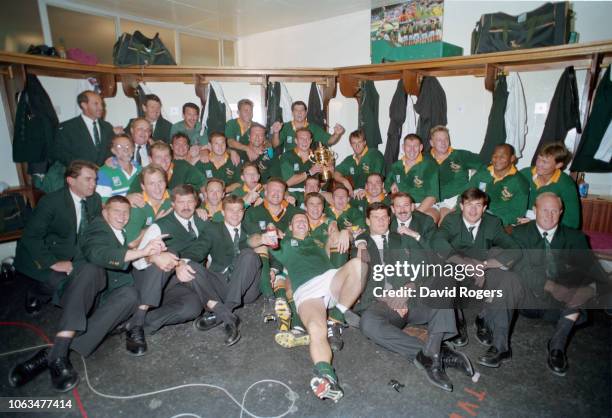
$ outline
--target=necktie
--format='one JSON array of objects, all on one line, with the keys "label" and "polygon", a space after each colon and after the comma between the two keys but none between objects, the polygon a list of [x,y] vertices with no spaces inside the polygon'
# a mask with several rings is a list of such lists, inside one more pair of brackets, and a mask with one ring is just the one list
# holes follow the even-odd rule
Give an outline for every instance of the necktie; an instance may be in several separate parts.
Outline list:
[{"label": "necktie", "polygon": [[476,227],[475,226],[472,226],[468,227],[468,230],[470,234],[471,240],[473,243],[475,239],[473,232],[474,231]]},{"label": "necktie", "polygon": [[138,164],[138,165],[142,166],[142,157],[140,151],[142,146],[140,145],[138,145],[136,149],[136,161]]},{"label": "necktie", "polygon": [[80,204],[80,213],[81,217],[78,228],[78,234],[82,233],[86,227],[88,222],[87,219],[87,212],[86,201],[85,199],[81,199]]},{"label": "necktie", "polygon": [[553,278],[557,276],[557,267],[554,256],[552,248],[548,238],[549,233],[545,231],[542,235],[543,235],[545,248],[545,264],[546,268],[545,273],[547,278]]},{"label": "necktie", "polygon": [[238,255],[240,251],[239,248],[239,240],[240,238],[239,233],[239,229],[237,228],[232,229],[234,230],[233,242],[234,254]]},{"label": "necktie", "polygon": [[380,257],[381,263],[385,264],[385,257],[387,254],[389,248],[388,247],[388,241],[386,235],[381,235],[382,243],[383,241],[383,246],[381,250],[379,250]]},{"label": "necktie", "polygon": [[93,124],[94,142],[96,146],[99,146],[100,144],[100,135],[97,126],[97,122],[95,121],[94,120]]},{"label": "necktie", "polygon": [[191,221],[189,219],[188,224],[188,232],[193,239],[197,239],[198,238],[196,233],[194,229]]}]

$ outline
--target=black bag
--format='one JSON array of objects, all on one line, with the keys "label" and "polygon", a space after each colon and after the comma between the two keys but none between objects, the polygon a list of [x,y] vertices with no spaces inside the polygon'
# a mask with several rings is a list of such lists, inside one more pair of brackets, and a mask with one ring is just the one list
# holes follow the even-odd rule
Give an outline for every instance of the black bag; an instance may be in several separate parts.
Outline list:
[{"label": "black bag", "polygon": [[32,212],[32,209],[24,197],[19,193],[8,193],[0,196],[0,233],[4,233],[13,232],[24,228]]},{"label": "black bag", "polygon": [[471,48],[471,54],[487,53],[566,44],[569,40],[571,13],[568,2],[560,2],[558,3],[547,3],[532,11],[524,13],[518,16],[514,16],[503,13],[486,14],[481,17],[472,33]]},{"label": "black bag", "polygon": [[176,62],[157,34],[151,39],[146,37],[139,31],[135,31],[133,34],[123,33],[114,45],[113,52],[113,63],[118,66],[141,65],[176,65]]}]

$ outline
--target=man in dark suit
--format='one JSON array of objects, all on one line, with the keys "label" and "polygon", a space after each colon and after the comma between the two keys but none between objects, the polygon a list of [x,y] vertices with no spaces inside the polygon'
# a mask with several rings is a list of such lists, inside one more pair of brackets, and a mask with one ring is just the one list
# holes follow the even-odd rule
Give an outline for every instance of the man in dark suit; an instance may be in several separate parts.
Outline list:
[{"label": "man in dark suit", "polygon": [[[134,273],[135,283],[140,295],[139,308],[129,322],[131,328],[139,327],[148,333],[154,333],[165,325],[182,323],[194,319],[202,312],[203,306],[208,301],[208,295],[204,296],[198,286],[199,280],[181,281],[176,274],[176,268],[179,264],[178,256],[198,239],[206,230],[205,222],[195,215],[198,199],[195,189],[189,185],[179,185],[173,189],[171,195],[173,212],[155,221],[147,230],[139,244],[139,248],[145,248],[151,240],[162,237],[168,250],[158,255],[136,260],[133,264],[136,269]],[[144,354],[146,347],[143,331],[137,330],[142,336],[142,344],[136,344],[131,347],[135,354]]]},{"label": "man in dark suit", "polygon": [[[182,259],[176,269],[177,278],[182,281],[189,281],[198,275],[204,278],[201,287],[209,299],[204,302],[208,312],[196,319],[194,325],[197,329],[205,331],[224,322],[226,335],[225,344],[229,346],[235,344],[241,337],[238,329],[239,319],[232,311],[245,304],[253,303],[260,294],[258,281],[261,271],[261,260],[252,248],[260,247],[261,241],[252,246],[247,237],[259,231],[258,227],[243,222],[244,214],[244,201],[240,197],[229,195],[223,199],[223,222],[207,222],[203,232],[194,243],[179,254]],[[204,268],[201,264],[210,254],[211,262],[208,268]],[[185,259],[192,261],[186,263]]]},{"label": "man in dark suit", "polygon": [[[142,109],[144,113],[144,118],[150,123],[152,134],[152,138],[155,140],[162,140],[167,143],[169,143],[171,138],[170,132],[172,127],[172,123],[168,121],[161,116],[161,110],[162,104],[160,98],[154,94],[146,94]],[[133,117],[128,123],[125,129],[126,133],[130,132],[131,125],[135,119]]]},{"label": "man in dark suit", "polygon": [[77,102],[83,113],[60,124],[56,133],[51,154],[51,161],[57,161],[67,167],[74,160],[84,160],[92,162],[99,166],[103,164],[107,158],[111,156],[111,141],[114,134],[112,125],[102,119],[104,108],[103,101],[100,95],[92,91],[84,91],[77,96]]},{"label": "man in dark suit", "polygon": [[[442,346],[442,341],[457,334],[454,313],[451,308],[443,309],[432,307],[423,299],[417,300],[416,292],[411,298],[407,288],[416,290],[417,280],[424,283],[423,277],[407,277],[399,274],[385,275],[381,280],[376,274],[380,267],[407,262],[417,265],[427,261],[426,249],[415,238],[390,231],[391,209],[383,203],[375,202],[366,209],[366,221],[370,230],[356,238],[355,245],[357,250],[365,252],[369,261],[369,275],[365,290],[354,310],[361,314],[360,327],[362,333],[378,344],[411,360],[421,369],[425,371],[428,379],[433,385],[447,391],[452,391],[453,386],[445,371],[445,367],[453,367],[461,369],[469,376],[473,375],[473,369],[468,357],[446,346]],[[416,337],[406,334],[401,330],[408,324],[428,324],[428,341],[424,344]]]},{"label": "man in dark suit", "polygon": [[63,309],[52,347],[43,349],[28,360],[15,366],[9,373],[9,383],[16,387],[27,383],[48,367],[50,373],[52,385],[55,390],[61,392],[69,391],[78,384],[79,378],[69,359],[70,349],[86,357],[94,351],[110,331],[131,315],[136,308],[138,298],[129,269],[131,261],[146,256],[157,254],[166,249],[163,241],[159,238],[150,242],[146,248],[141,250],[129,250],[127,244],[123,228],[129,219],[130,205],[128,200],[121,196],[112,196],[105,204],[101,217],[94,219],[86,228],[79,239],[80,251],[75,261],[74,270],[64,275],[55,288],[58,303]]},{"label": "man in dark suit", "polygon": [[[432,239],[431,247],[442,259],[457,266],[462,266],[478,273],[475,277],[455,282],[459,295],[468,291],[485,290],[496,297],[488,297],[484,307],[476,318],[477,338],[480,343],[490,347],[486,354],[480,357],[478,363],[488,367],[499,367],[501,362],[510,360],[511,356],[508,339],[513,310],[517,307],[522,291],[519,278],[515,273],[508,271],[521,256],[519,246],[505,231],[499,218],[485,212],[487,205],[487,195],[479,189],[471,188],[463,192],[459,198],[461,211],[456,211],[447,215]],[[459,346],[467,344],[467,332],[464,321],[460,312],[460,337],[453,342]],[[455,302],[462,303],[480,302],[484,300],[473,297],[458,297]]]},{"label": "man in dark suit", "polygon": [[58,285],[73,269],[73,260],[77,252],[77,237],[84,229],[101,211],[101,198],[95,191],[97,166],[91,162],[74,160],[65,172],[66,187],[43,196],[33,213],[16,247],[15,266],[17,271],[32,280],[26,299],[26,312],[33,314],[39,313],[43,303],[48,302],[53,295]]},{"label": "man in dark suit", "polygon": [[559,223],[563,210],[562,202],[559,196],[551,192],[544,192],[537,197],[535,203],[536,220],[513,228],[512,236],[523,249],[523,257],[517,266],[525,292],[525,298],[520,313],[530,317],[541,317],[556,322],[556,327],[552,337],[548,342],[548,356],[547,365],[555,375],[565,376],[568,366],[567,357],[565,353],[569,335],[576,324],[586,321],[585,304],[594,296],[596,291],[601,294],[609,291],[610,284],[606,283],[605,274],[590,250],[586,237],[582,232]]},{"label": "man in dark suit", "polygon": [[392,208],[393,215],[389,229],[402,235],[410,236],[422,244],[428,244],[437,229],[436,225],[432,217],[415,210],[415,205],[408,193],[399,192],[392,195]]}]

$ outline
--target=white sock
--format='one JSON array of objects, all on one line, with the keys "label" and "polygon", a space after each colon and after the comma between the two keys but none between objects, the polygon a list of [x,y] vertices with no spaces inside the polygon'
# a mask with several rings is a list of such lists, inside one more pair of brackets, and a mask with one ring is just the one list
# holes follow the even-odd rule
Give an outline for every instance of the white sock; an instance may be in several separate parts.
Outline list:
[{"label": "white sock", "polygon": [[348,308],[341,304],[336,304],[336,308],[343,314],[348,310]]}]

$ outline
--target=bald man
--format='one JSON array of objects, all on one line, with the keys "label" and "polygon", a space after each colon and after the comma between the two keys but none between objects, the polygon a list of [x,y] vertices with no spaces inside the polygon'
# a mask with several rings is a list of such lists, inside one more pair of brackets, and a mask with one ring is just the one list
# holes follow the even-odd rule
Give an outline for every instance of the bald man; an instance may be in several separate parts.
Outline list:
[{"label": "bald man", "polygon": [[517,267],[525,292],[525,296],[520,313],[526,316],[548,319],[556,322],[555,330],[548,344],[548,367],[555,375],[564,376],[568,368],[567,358],[565,353],[569,334],[576,325],[586,320],[585,304],[597,293],[607,291],[601,285],[605,283],[605,274],[589,249],[586,237],[581,231],[559,224],[564,210],[561,198],[553,192],[544,192],[536,198],[534,210],[536,217],[534,221],[515,227],[512,236],[519,244],[523,250],[523,256]]}]

